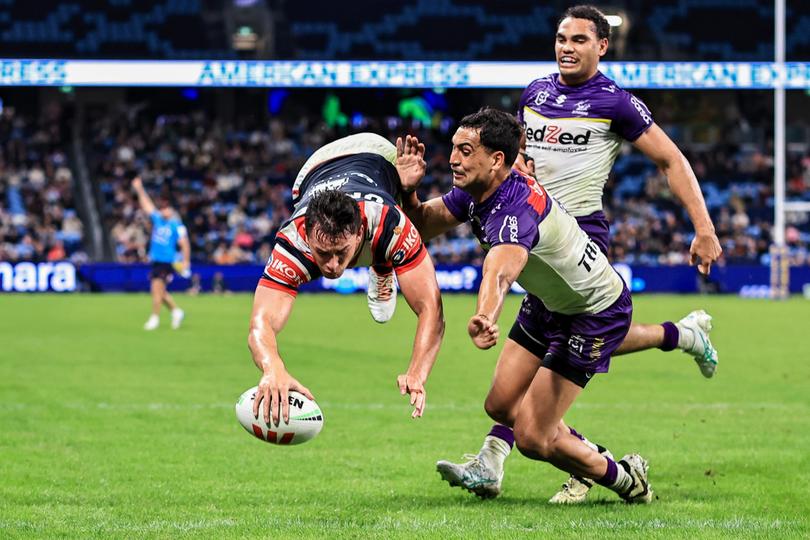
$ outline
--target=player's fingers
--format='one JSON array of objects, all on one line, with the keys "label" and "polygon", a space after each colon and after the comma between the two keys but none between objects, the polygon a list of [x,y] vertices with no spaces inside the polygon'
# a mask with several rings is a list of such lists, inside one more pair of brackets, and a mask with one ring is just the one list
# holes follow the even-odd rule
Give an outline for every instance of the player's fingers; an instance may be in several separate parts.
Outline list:
[{"label": "player's fingers", "polygon": [[261,390],[259,389],[255,395],[252,409],[254,418],[258,418],[259,414],[259,407],[263,397]]},{"label": "player's fingers", "polygon": [[279,422],[279,398],[277,389],[273,389],[271,394],[270,405],[271,413],[272,425],[278,426]]},{"label": "player's fingers", "polygon": [[401,157],[403,155],[404,151],[404,142],[402,138],[403,137],[397,137],[396,141],[396,145],[397,157]]},{"label": "player's fingers", "polygon": [[415,404],[415,412],[417,412],[417,416],[422,416],[424,409],[425,399],[425,395],[424,391],[420,391],[417,397]]},{"label": "player's fingers", "polygon": [[699,272],[704,275],[709,275],[710,271],[711,264],[710,262],[706,262],[698,265]]},{"label": "player's fingers", "polygon": [[404,375],[401,375],[397,377],[397,385],[400,391],[401,395],[405,394],[407,390],[407,384],[406,379]]},{"label": "player's fingers", "polygon": [[310,399],[313,400],[315,399],[313,395],[309,389],[299,383],[297,383],[297,391],[298,391],[303,394]]},{"label": "player's fingers", "polygon": [[425,148],[425,144],[420,142],[418,145],[418,152],[417,150],[418,155],[423,156],[424,156],[426,147]]},{"label": "player's fingers", "polygon": [[270,425],[271,421],[271,411],[273,398],[272,397],[272,390],[266,390],[265,393],[262,405],[264,420],[266,424]]},{"label": "player's fingers", "polygon": [[280,394],[281,400],[282,417],[285,423],[289,423],[289,387],[282,387]]},{"label": "player's fingers", "polygon": [[695,265],[697,261],[697,256],[695,252],[693,251],[691,251],[689,255],[689,265]]}]

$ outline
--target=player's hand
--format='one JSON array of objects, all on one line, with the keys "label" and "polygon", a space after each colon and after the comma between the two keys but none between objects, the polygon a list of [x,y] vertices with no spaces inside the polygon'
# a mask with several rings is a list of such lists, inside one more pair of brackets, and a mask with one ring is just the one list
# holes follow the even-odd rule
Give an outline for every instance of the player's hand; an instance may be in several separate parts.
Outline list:
[{"label": "player's hand", "polygon": [[468,332],[474,344],[481,349],[488,349],[496,345],[499,335],[499,330],[498,325],[492,322],[485,315],[476,314],[468,321]]},{"label": "player's hand", "polygon": [[409,394],[410,398],[410,405],[414,407],[412,414],[412,418],[422,417],[426,404],[426,392],[422,381],[418,378],[412,375],[402,374],[397,377],[397,384],[400,390],[401,395]]},{"label": "player's hand", "polygon": [[143,184],[142,179],[138,176],[136,176],[132,181],[132,187],[137,191],[139,191],[143,189]]},{"label": "player's hand", "polygon": [[532,177],[536,177],[535,172],[535,163],[533,159],[526,159],[527,155],[523,152],[519,152],[515,161],[512,168],[515,169],[524,174]]},{"label": "player's hand", "polygon": [[272,417],[272,424],[278,426],[280,416],[287,424],[289,420],[289,390],[295,390],[314,400],[312,393],[304,386],[294,378],[282,366],[265,372],[259,382],[257,395],[254,401],[253,410],[254,417],[259,418],[260,406],[264,416],[265,423],[269,425]]},{"label": "player's hand", "polygon": [[709,275],[712,264],[716,262],[722,253],[722,249],[717,236],[713,233],[696,233],[690,248],[690,253],[689,264],[694,266],[697,262],[698,269],[701,274]]},{"label": "player's hand", "polygon": [[180,261],[173,264],[175,271],[183,278],[188,280],[191,276],[191,267],[190,262]]},{"label": "player's hand", "polygon": [[424,159],[425,151],[425,145],[418,140],[415,136],[408,135],[404,138],[398,137],[396,143],[397,155],[396,164],[396,168],[400,178],[402,190],[407,193],[414,191],[418,186],[426,171],[426,163]]}]

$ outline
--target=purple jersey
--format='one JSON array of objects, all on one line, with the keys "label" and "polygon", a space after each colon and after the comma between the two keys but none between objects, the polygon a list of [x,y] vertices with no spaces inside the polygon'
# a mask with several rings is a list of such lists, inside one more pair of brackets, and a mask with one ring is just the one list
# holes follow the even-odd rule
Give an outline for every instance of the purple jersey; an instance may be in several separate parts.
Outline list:
[{"label": "purple jersey", "polygon": [[549,192],[556,199],[574,216],[581,217],[601,210],[604,185],[623,141],[634,141],[652,125],[653,119],[649,110],[641,100],[617,86],[614,82],[598,71],[595,76],[579,86],[568,86],[561,83],[557,73],[535,80],[524,90],[519,104],[518,117],[526,130],[527,152],[534,160],[537,178]]},{"label": "purple jersey", "polygon": [[514,171],[487,200],[478,204],[463,190],[455,188],[443,196],[443,202],[456,219],[462,222],[470,221],[475,235],[486,251],[500,244],[517,244],[527,250],[529,255],[527,263],[517,281],[528,292],[540,298],[549,311],[568,315],[600,312],[613,304],[622,292],[623,282],[609,264],[605,255],[578,225],[576,220],[562,209],[547,193],[537,181]]}]

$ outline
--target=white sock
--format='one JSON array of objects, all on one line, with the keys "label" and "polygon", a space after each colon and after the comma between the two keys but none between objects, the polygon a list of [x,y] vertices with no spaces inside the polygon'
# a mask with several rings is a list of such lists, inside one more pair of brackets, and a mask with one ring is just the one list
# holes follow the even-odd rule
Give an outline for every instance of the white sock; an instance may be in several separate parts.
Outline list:
[{"label": "white sock", "polygon": [[586,438],[582,436],[582,442],[584,442],[588,447],[597,452],[601,452],[600,451],[597,445],[593,443]]},{"label": "white sock", "polygon": [[678,329],[679,333],[678,342],[678,348],[684,350],[690,349],[694,346],[695,338],[695,333],[691,330],[684,328],[681,324],[676,323],[675,325]]},{"label": "white sock", "polygon": [[498,472],[502,471],[504,462],[511,452],[511,448],[507,442],[495,436],[488,435],[485,439],[484,443],[479,454],[486,459],[487,463],[495,468]]},{"label": "white sock", "polygon": [[620,462],[616,462],[617,470],[617,475],[616,480],[609,488],[619,494],[626,494],[633,486],[634,481],[632,477]]},{"label": "white sock", "polygon": [[174,308],[171,313],[172,313],[173,316],[176,316],[183,313],[183,310],[178,307],[176,308]]},{"label": "white sock", "polygon": [[154,314],[153,314],[149,316],[148,322],[159,322],[159,316]]}]

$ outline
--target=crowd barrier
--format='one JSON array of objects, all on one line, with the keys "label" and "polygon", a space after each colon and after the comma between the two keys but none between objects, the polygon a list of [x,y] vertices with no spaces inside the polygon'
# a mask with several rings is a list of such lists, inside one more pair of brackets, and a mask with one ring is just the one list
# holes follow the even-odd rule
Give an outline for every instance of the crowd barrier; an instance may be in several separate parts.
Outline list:
[{"label": "crowd barrier", "polygon": [[[149,265],[135,264],[98,263],[75,265],[69,262],[21,263],[0,262],[0,292],[143,292],[149,289]],[[758,265],[737,265],[715,266],[708,278],[699,275],[693,266],[642,266],[615,264],[615,268],[635,293],[728,293],[746,296],[767,296],[771,269]],[[202,293],[216,289],[237,292],[254,290],[263,270],[260,265],[243,265],[223,266],[200,264],[192,267],[193,279],[175,278],[169,289],[175,291],[183,291],[193,287]],[[445,266],[440,264],[436,269],[440,290],[447,292],[477,292],[481,278],[481,267],[466,265]],[[366,290],[368,278],[367,268],[350,269],[338,280],[319,279],[302,286],[302,291],[329,291],[348,293]],[[804,285],[810,284],[810,266],[790,268],[790,290],[794,293],[802,292]],[[514,292],[523,292],[516,284]]]}]

